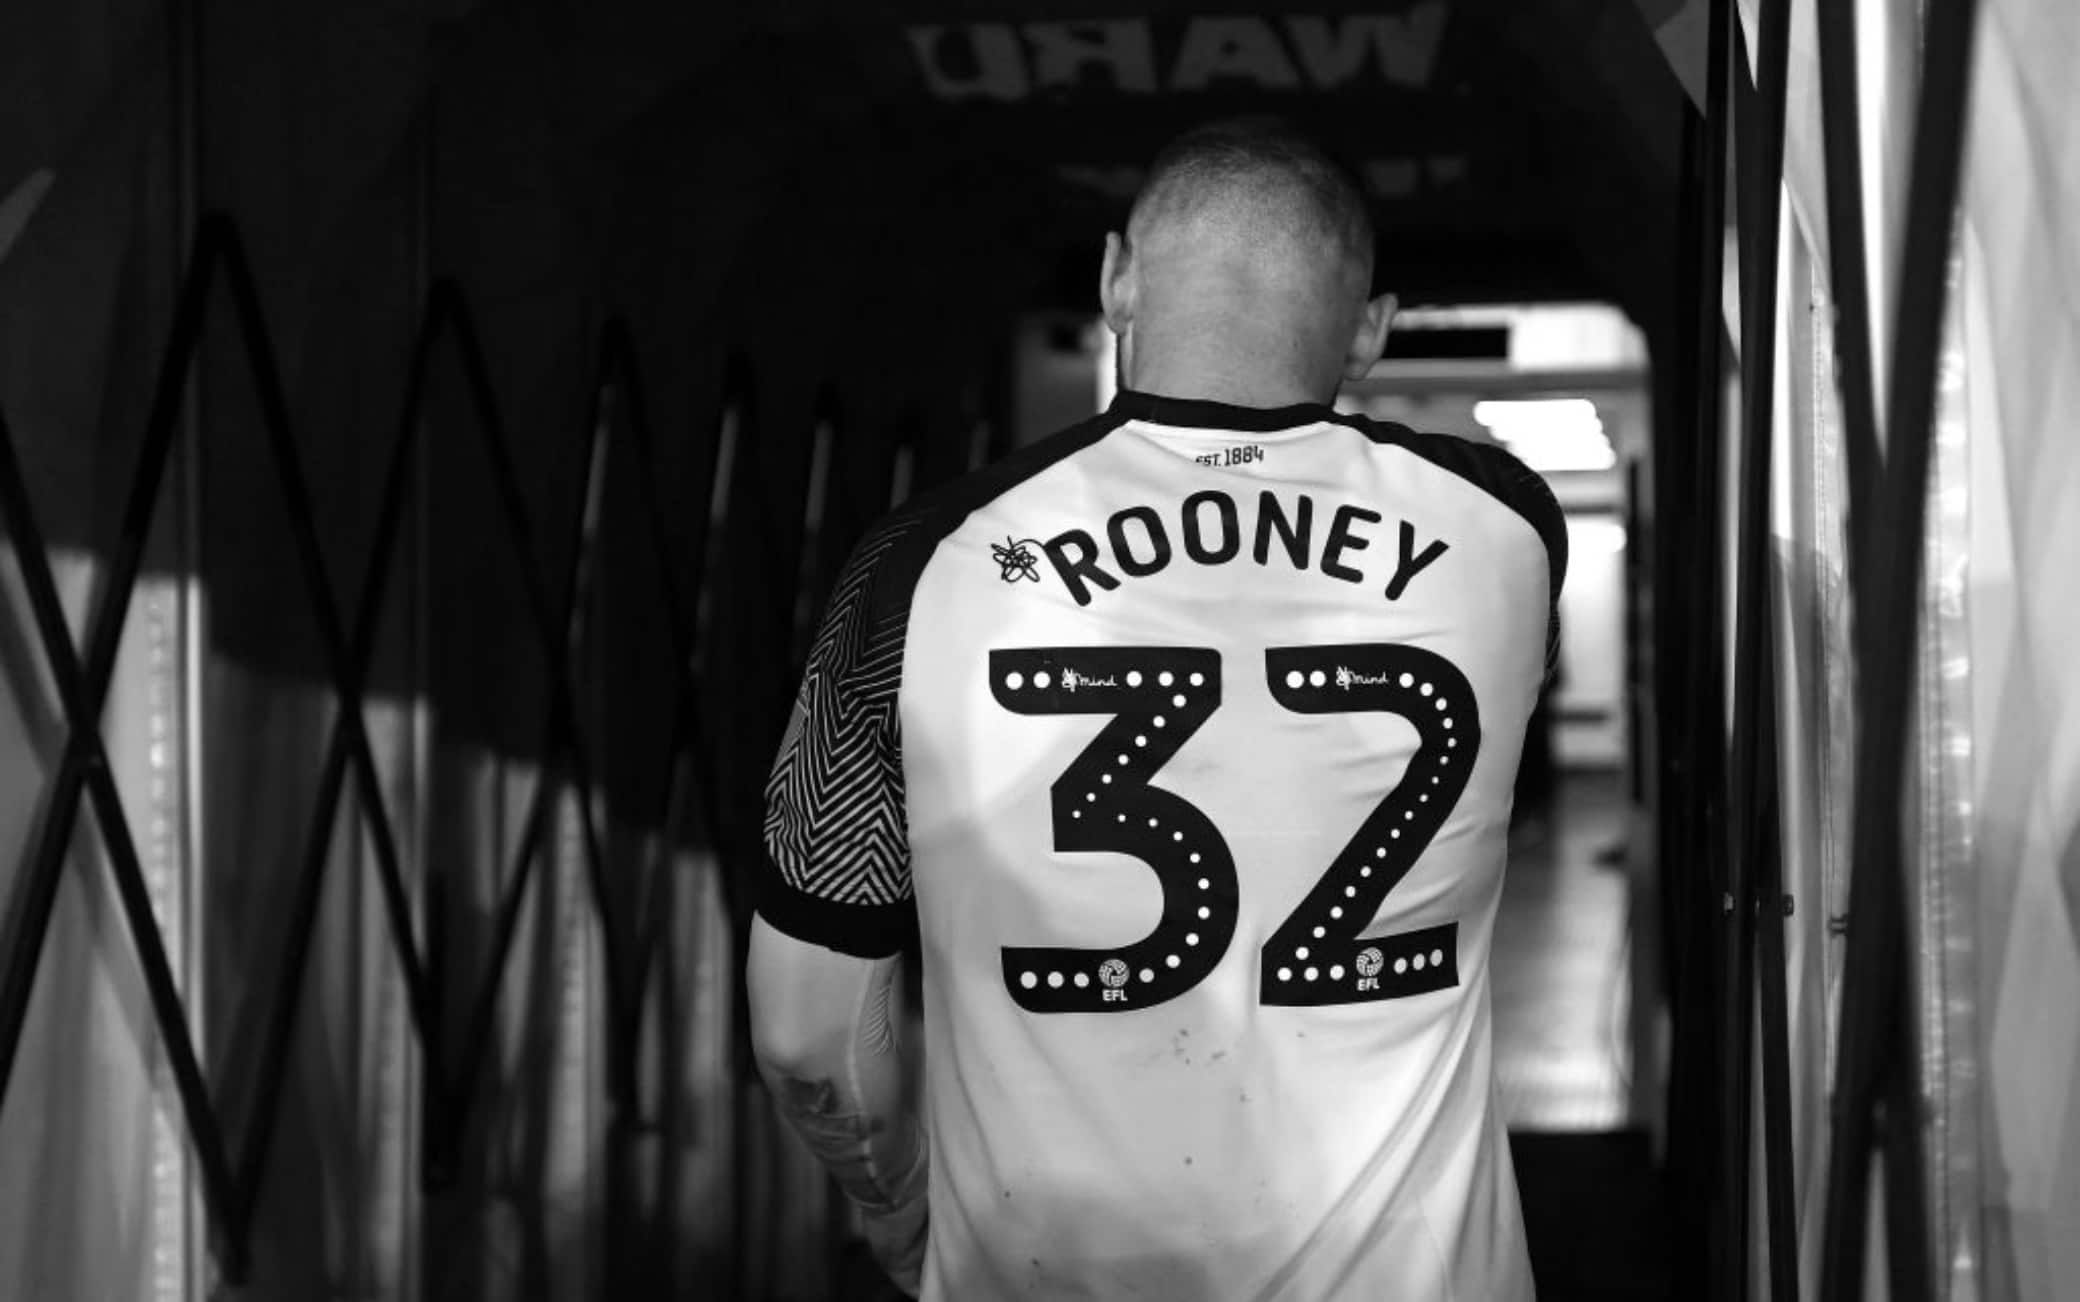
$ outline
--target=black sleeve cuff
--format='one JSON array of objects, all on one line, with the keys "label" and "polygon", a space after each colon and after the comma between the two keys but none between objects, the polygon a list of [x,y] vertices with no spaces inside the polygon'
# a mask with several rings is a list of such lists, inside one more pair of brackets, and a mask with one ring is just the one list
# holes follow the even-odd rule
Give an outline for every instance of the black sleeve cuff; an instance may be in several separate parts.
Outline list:
[{"label": "black sleeve cuff", "polygon": [[886,904],[838,903],[805,893],[788,884],[777,866],[768,860],[755,876],[754,901],[757,913],[776,929],[798,940],[861,958],[885,958],[900,953],[915,929],[915,900]]}]

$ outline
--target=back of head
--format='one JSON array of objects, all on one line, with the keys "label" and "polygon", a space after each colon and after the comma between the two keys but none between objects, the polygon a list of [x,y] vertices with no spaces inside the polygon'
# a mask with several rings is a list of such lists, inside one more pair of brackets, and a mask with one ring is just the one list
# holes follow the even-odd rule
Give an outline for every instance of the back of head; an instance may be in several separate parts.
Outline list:
[{"label": "back of head", "polygon": [[1374,235],[1363,198],[1351,176],[1313,142],[1277,118],[1244,118],[1212,123],[1179,136],[1158,155],[1135,202],[1128,225],[1127,242],[1138,254],[1174,260],[1180,272],[1229,270],[1262,279],[1308,282],[1361,300],[1370,282]]},{"label": "back of head", "polygon": [[1280,362],[1318,389],[1325,374],[1331,385],[1354,326],[1365,309],[1372,271],[1374,234],[1362,193],[1348,172],[1297,130],[1276,119],[1246,118],[1215,122],[1181,136],[1161,150],[1135,202],[1116,259],[1132,297],[1125,299],[1137,338],[1134,348],[1146,364],[1160,354],[1164,368],[1224,375],[1253,355]]}]

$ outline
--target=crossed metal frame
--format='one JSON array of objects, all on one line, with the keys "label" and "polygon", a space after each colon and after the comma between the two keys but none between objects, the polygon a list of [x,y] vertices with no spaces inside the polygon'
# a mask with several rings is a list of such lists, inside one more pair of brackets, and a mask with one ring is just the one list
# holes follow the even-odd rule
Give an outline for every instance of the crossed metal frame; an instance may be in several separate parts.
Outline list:
[{"label": "crossed metal frame", "polygon": [[[725,844],[716,773],[693,666],[713,521],[701,510],[691,538],[672,538],[660,498],[637,349],[623,320],[602,326],[590,399],[573,547],[553,593],[538,569],[531,522],[475,322],[459,287],[447,279],[432,283],[412,349],[401,416],[388,454],[366,574],[350,623],[343,621],[313,520],[311,498],[254,276],[233,222],[215,213],[199,222],[103,591],[81,651],[70,637],[12,433],[0,409],[0,513],[12,535],[38,638],[61,701],[67,738],[27,863],[15,930],[0,964],[0,1107],[13,1069],[81,800],[89,801],[188,1127],[219,1266],[229,1283],[243,1282],[335,825],[347,781],[353,782],[412,1023],[426,1058],[421,1183],[434,1190],[452,1181],[517,927],[557,800],[568,795],[577,807],[585,871],[602,938],[609,1027],[608,1093],[617,1120],[635,1119],[641,1023],[664,932],[657,863],[632,884],[637,918],[622,917],[607,871],[593,808],[596,789],[576,703],[572,662],[583,632],[607,438],[618,428],[631,444],[673,662],[664,813],[677,809],[689,779],[697,817],[718,853]],[[230,301],[337,712],[326,748],[265,1020],[247,1125],[235,1149],[203,1072],[98,725],[214,287],[221,281]],[[548,675],[545,759],[494,912],[488,961],[473,985],[458,1036],[441,1026],[445,878],[425,878],[425,940],[415,936],[412,903],[364,719],[364,681],[374,650],[438,348],[451,342],[511,552],[520,561],[528,618]],[[770,509],[748,368],[733,358],[724,385],[723,410],[737,413],[736,473],[721,486],[722,430],[708,444],[710,490],[734,498],[748,482],[760,492],[753,523],[770,532],[782,516]],[[834,461],[824,503],[811,504],[829,544],[848,545],[862,522]],[[778,583],[773,612],[783,646],[800,647],[794,588]],[[837,457],[837,404],[826,386],[816,405]],[[767,540],[797,559],[806,543],[800,533]],[[695,586],[681,585],[677,557],[690,559]]]},{"label": "crossed metal frame", "polygon": [[[1937,377],[1967,114],[1977,0],[1927,0],[1900,262],[1883,454],[1878,440],[1855,59],[1855,6],[1843,0],[1816,3],[1834,334],[1845,442],[1856,732],[1849,915],[1833,1094],[1820,1291],[1826,1299],[1862,1297],[1870,1156],[1882,1150],[1886,1183],[1888,1278],[1893,1295],[1912,1302],[1932,1296],[1920,1098],[1907,971],[1901,810]],[[1768,517],[1776,277],[1790,0],[1759,0],[1757,59],[1751,70],[1727,0],[1715,0],[1707,121],[1722,146],[1729,100],[1722,62],[1733,45],[1741,71],[1735,122],[1740,234],[1744,434],[1739,472],[1733,729],[1728,767],[1718,1039],[1722,1073],[1716,1296],[1746,1297],[1751,1027],[1761,1014],[1763,1169],[1772,1299],[1795,1302],[1799,1288],[1792,1188],[1783,919],[1793,903],[1783,892],[1776,798],[1774,673],[1770,644]],[[1708,251],[1699,285],[1715,300],[1720,265]]]},{"label": "crossed metal frame", "polygon": [[1794,901],[1783,889],[1775,743],[1775,671],[1771,612],[1769,523],[1778,263],[1790,0],[1762,0],[1753,66],[1745,41],[1728,32],[1735,59],[1735,88],[1733,121],[1739,261],[1741,445],[1737,470],[1733,697],[1736,707],[1728,757],[1724,859],[1721,1034],[1722,1088],[1722,1297],[1747,1296],[1751,1145],[1750,1104],[1754,1087],[1750,1048],[1759,1011],[1762,1058],[1763,1177],[1771,1298],[1794,1302],[1799,1290],[1790,1132],[1789,1040],[1784,920]]},{"label": "crossed metal frame", "polygon": [[[1874,1141],[1882,1139],[1887,1187],[1889,1277],[1894,1295],[1910,1302],[1932,1295],[1922,1144],[1923,1121],[1906,956],[1905,873],[1900,816],[1922,571],[1930,450],[1978,10],[1977,0],[1930,0],[1926,6],[1886,411],[1888,435],[1880,464],[1868,338],[1869,300],[1860,279],[1835,284],[1841,332],[1856,336],[1857,352],[1842,354],[1842,386],[1858,398],[1844,403],[1853,481],[1861,459],[1862,493],[1851,490],[1851,528],[1862,550],[1850,557],[1855,584],[1853,649],[1859,671],[1852,872],[1833,1111],[1821,1288],[1826,1297],[1860,1297],[1869,1159]],[[1830,227],[1836,241],[1860,226],[1860,171],[1854,165],[1854,7],[1822,4],[1819,31],[1824,92],[1848,107],[1827,134]],[[1836,275],[1863,258],[1860,242],[1830,258]]]}]

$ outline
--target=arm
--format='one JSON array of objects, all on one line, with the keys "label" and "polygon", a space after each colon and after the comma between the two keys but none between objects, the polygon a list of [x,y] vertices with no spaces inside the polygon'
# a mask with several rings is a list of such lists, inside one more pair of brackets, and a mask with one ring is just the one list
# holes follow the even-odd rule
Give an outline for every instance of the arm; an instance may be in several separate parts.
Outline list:
[{"label": "arm", "polygon": [[864,959],[796,939],[753,917],[746,976],[754,1052],[763,1076],[786,1119],[864,1215],[869,1245],[900,1288],[914,1297],[920,1287],[926,1231],[927,1150],[923,1129],[907,1104],[897,1037],[900,955]]}]

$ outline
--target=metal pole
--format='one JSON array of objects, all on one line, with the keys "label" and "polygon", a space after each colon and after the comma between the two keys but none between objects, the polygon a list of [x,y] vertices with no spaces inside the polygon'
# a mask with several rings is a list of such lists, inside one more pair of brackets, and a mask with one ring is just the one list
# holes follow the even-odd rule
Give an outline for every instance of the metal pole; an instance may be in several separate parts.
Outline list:
[{"label": "metal pole", "polygon": [[1683,1296],[1711,1296],[1718,1273],[1713,1229],[1720,1177],[1716,1144],[1720,1037],[1713,1032],[1715,967],[1711,960],[1720,916],[1716,829],[1721,717],[1720,603],[1716,565],[1724,327],[1720,315],[1724,231],[1730,0],[1712,0],[1708,42],[1707,91],[1701,113],[1685,118],[1683,216],[1687,266],[1683,272],[1671,428],[1656,442],[1655,489],[1659,797],[1657,801],[1672,1021],[1676,1032],[1668,1091],[1668,1166],[1673,1192],[1673,1287]]},{"label": "metal pole", "polygon": [[[1722,1174],[1723,1210],[1720,1285],[1730,1298],[1746,1298],[1750,1259],[1748,1218],[1751,1191],[1755,956],[1754,894],[1759,876],[1757,861],[1774,849],[1777,829],[1762,822],[1759,742],[1774,707],[1768,661],[1769,519],[1780,205],[1789,17],[1789,0],[1758,0],[1758,61],[1751,78],[1745,41],[1734,41],[1740,64],[1738,124],[1742,423],[1734,584],[1736,601],[1731,759],[1728,772],[1724,948],[1721,952]],[[1765,1151],[1765,1168],[1776,1166],[1779,1155]],[[1772,1262],[1783,1245],[1772,1242]]]},{"label": "metal pole", "polygon": [[[1904,1015],[1908,991],[1902,810],[1906,734],[1915,657],[1929,453],[1976,17],[1975,0],[1931,0],[1927,8],[1886,412],[1890,430],[1881,478],[1865,496],[1866,518],[1849,522],[1861,555],[1852,555],[1858,685],[1850,920],[1844,964],[1823,1245],[1823,1296],[1860,1299],[1875,1105],[1887,1095],[1886,1159],[1892,1296],[1913,1302],[1931,1295],[1920,1143],[1922,1122],[1910,1021]],[[1829,175],[1830,186],[1860,184],[1860,178]]]}]

